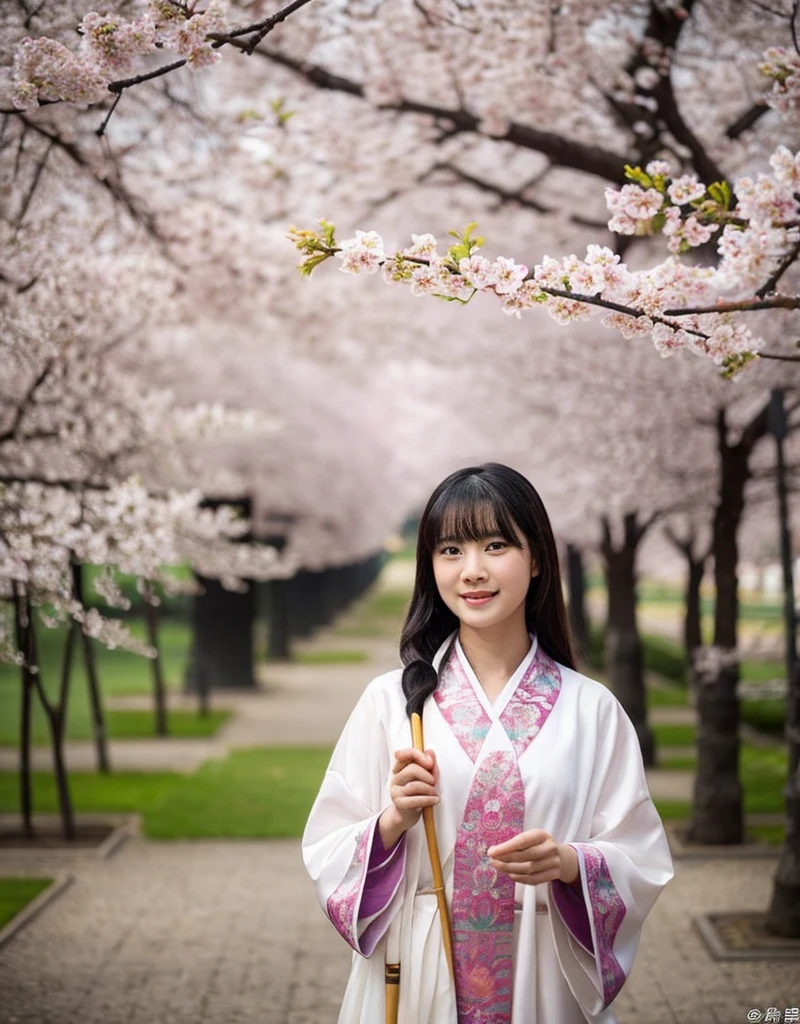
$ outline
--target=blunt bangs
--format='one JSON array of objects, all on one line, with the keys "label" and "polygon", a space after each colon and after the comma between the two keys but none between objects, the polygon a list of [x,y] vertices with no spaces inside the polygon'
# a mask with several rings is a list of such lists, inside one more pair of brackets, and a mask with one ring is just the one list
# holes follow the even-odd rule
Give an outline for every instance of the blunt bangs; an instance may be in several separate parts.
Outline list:
[{"label": "blunt bangs", "polygon": [[439,496],[430,510],[423,540],[427,550],[430,554],[443,542],[479,541],[491,536],[499,536],[515,547],[522,548],[520,527],[516,524],[508,506],[499,493],[476,474],[453,481]]}]

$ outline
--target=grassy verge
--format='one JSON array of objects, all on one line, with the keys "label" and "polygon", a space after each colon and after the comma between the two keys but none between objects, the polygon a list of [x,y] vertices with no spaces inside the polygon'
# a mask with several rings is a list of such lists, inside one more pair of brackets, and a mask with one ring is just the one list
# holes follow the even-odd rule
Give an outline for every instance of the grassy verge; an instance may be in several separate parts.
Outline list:
[{"label": "grassy verge", "polygon": [[[146,694],[152,692],[152,666],[149,660],[120,650],[112,651],[98,644],[94,644],[102,695],[107,696]],[[178,689],[181,684],[191,637],[189,626],[173,619],[162,624],[160,635],[164,676],[167,688]],[[16,744],[18,737],[20,689],[19,669],[0,663],[0,744]],[[69,740],[91,736],[88,688],[82,658],[76,656],[70,694],[66,735]],[[55,630],[41,629],[39,634],[42,680],[49,694],[56,695],[60,679],[60,663],[66,630],[60,628]],[[44,713],[35,699],[32,726],[34,743],[48,743],[48,731]],[[129,618],[128,623],[135,634],[144,638],[144,622]]]},{"label": "grassy verge", "polygon": [[293,660],[297,663],[315,665],[329,665],[363,663],[369,659],[366,651],[354,650],[314,650],[316,651],[296,652]]},{"label": "grassy verge", "polygon": [[[203,738],[212,736],[222,724],[232,716],[231,710],[211,710],[207,715],[201,716],[195,710],[170,710],[168,716],[169,738]],[[155,734],[154,712],[142,710],[115,710],[106,711],[107,734],[113,739],[126,739],[153,738]],[[75,735],[69,738],[80,739],[92,738],[90,729],[86,735]]]},{"label": "grassy verge", "polygon": [[688,747],[695,745],[696,731],[694,725],[674,724],[663,724],[659,723],[652,726],[657,749],[662,750],[666,747]]},{"label": "grassy verge", "polygon": [[[300,837],[330,756],[330,748],[255,748],[235,751],[222,761],[209,761],[190,776],[173,773],[113,773],[108,776],[74,772],[69,776],[73,801],[77,812],[141,813],[146,836],[159,839]],[[56,812],[57,804],[53,776],[47,773],[34,773],[34,807],[39,812]],[[16,773],[0,773],[0,812],[19,811],[18,778]]]},{"label": "grassy verge", "polygon": [[29,903],[53,881],[48,878],[0,878],[0,928],[4,927],[11,920]]},{"label": "grassy verge", "polygon": [[411,595],[405,590],[376,590],[355,605],[335,629],[335,634],[341,637],[354,638],[358,637],[365,638],[388,636],[398,637]]}]

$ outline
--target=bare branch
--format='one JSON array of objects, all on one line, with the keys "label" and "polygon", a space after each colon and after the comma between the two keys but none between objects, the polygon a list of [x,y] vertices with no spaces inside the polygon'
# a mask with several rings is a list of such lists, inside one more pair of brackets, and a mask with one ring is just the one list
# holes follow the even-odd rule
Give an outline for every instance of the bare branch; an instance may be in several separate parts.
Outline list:
[{"label": "bare branch", "polygon": [[675,317],[713,313],[756,311],[775,308],[800,309],[800,296],[775,295],[765,299],[722,302],[712,306],[677,308],[664,311],[664,315]]},{"label": "bare branch", "polygon": [[755,293],[760,297],[766,296],[773,292],[780,279],[792,265],[800,256],[800,241],[798,241],[783,258],[774,272],[761,288]]},{"label": "bare branch", "polygon": [[754,126],[761,117],[771,109],[766,103],[759,102],[752,105],[749,109],[745,111],[726,129],[725,134],[727,138],[736,139],[742,134]]},{"label": "bare branch", "polygon": [[4,443],[14,439],[27,409],[32,402],[39,388],[45,383],[55,364],[55,359],[50,359],[46,363],[18,404],[14,416],[10,425],[4,432],[0,433],[0,443]]},{"label": "bare branch", "polygon": [[499,204],[510,203],[544,214],[551,213],[552,209],[537,201],[524,197],[523,192],[531,186],[527,185],[518,190],[507,190],[501,186],[477,177],[448,162],[436,164],[431,170],[441,170],[449,172],[455,177],[473,186],[481,191],[487,192],[497,197]]},{"label": "bare branch", "polygon": [[[624,167],[628,158],[597,146],[587,145],[554,133],[542,131],[528,125],[512,122],[504,136],[493,137],[522,148],[542,153],[556,166],[566,167],[596,176],[615,184],[625,183]],[[320,66],[291,58],[280,52],[258,48],[255,53],[270,61],[290,70],[306,81],[320,88],[345,93],[365,101],[364,87],[359,83],[332,73]],[[378,105],[378,109],[425,115],[450,126],[453,134],[464,133],[481,134],[480,119],[469,110],[439,107],[411,100],[403,99],[396,102]]]}]

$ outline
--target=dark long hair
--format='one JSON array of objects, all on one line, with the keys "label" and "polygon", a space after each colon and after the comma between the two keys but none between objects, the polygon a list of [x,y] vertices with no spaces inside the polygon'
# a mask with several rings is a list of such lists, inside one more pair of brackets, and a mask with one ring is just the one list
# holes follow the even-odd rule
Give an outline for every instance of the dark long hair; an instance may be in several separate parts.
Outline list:
[{"label": "dark long hair", "polygon": [[408,613],[401,633],[400,653],[403,666],[402,685],[407,701],[407,713],[420,712],[425,701],[436,688],[439,679],[431,661],[443,642],[459,625],[459,620],[440,597],[434,577],[432,555],[443,537],[474,542],[496,534],[518,548],[520,532],[526,538],[539,571],[531,580],[525,601],[525,617],[528,630],[536,633],[539,645],[551,658],[573,669],[576,664],[563,595],[557,549],[549,518],[539,495],[527,479],[515,470],[497,463],[489,463],[455,471],[434,490],[420,520],[417,544],[415,584]]}]

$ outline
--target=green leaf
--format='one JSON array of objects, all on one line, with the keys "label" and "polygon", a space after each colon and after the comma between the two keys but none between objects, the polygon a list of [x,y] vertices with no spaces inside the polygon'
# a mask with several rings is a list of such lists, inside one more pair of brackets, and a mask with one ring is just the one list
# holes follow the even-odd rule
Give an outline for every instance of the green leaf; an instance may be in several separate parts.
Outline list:
[{"label": "green leaf", "polygon": [[725,378],[730,379],[737,375],[741,370],[751,362],[758,358],[756,354],[751,352],[741,352],[725,357],[722,363],[722,367],[721,376]]},{"label": "green leaf", "polygon": [[626,164],[624,168],[626,178],[644,188],[649,188],[654,186],[653,178],[640,167]]},{"label": "green leaf", "polygon": [[708,194],[722,209],[726,210],[730,207],[731,195],[730,187],[725,180],[719,182],[715,182],[709,185],[707,190]]},{"label": "green leaf", "polygon": [[310,276],[314,269],[333,255],[332,253],[322,252],[315,255],[308,256],[303,262],[297,266],[303,276]]}]

